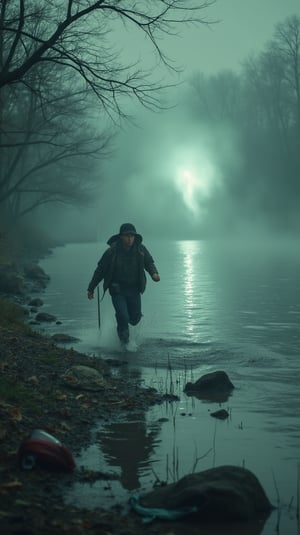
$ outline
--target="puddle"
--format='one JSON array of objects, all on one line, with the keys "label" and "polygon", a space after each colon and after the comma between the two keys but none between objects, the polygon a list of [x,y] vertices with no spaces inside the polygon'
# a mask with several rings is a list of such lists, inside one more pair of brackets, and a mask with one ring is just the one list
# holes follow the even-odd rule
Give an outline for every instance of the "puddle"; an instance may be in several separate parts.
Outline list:
[{"label": "puddle", "polygon": [[156,480],[152,466],[156,449],[159,445],[162,421],[148,421],[143,412],[137,413],[129,413],[113,421],[98,423],[92,434],[92,442],[89,447],[84,449],[76,460],[77,466],[82,467],[86,470],[90,470],[105,474],[99,481],[82,483],[76,483],[67,492],[64,498],[67,503],[90,509],[101,507],[108,509],[117,505],[125,508],[127,503],[130,492],[137,489],[144,490],[151,488]]}]

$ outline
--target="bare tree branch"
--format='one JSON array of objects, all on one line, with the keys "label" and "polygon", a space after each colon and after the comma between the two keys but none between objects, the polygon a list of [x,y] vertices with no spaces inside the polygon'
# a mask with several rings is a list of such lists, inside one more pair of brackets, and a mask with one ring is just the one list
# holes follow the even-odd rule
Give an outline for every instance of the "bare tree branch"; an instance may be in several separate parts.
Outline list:
[{"label": "bare tree branch", "polygon": [[[191,23],[210,24],[206,20],[197,15],[203,10],[214,4],[216,0],[208,0],[200,4],[195,5],[191,0],[155,0],[140,3],[140,9],[135,6],[126,7],[126,1],[120,8],[120,2],[100,0],[96,2],[89,3],[85,8],[79,9],[80,4],[69,0],[67,4],[67,11],[66,18],[59,23],[51,35],[46,39],[41,35],[36,35],[19,24],[17,29],[10,25],[3,27],[6,33],[16,34],[15,43],[19,42],[20,35],[29,42],[37,45],[18,66],[8,70],[12,58],[11,54],[7,57],[6,68],[0,75],[0,87],[9,84],[19,82],[35,65],[44,60],[58,62],[67,59],[65,66],[76,70],[93,89],[97,96],[105,91],[119,91],[120,88],[125,87],[135,95],[139,94],[139,88],[137,84],[133,86],[121,80],[109,80],[109,72],[114,70],[112,64],[107,71],[108,76],[104,77],[101,73],[105,59],[99,55],[100,41],[98,47],[98,59],[95,54],[95,63],[93,68],[88,51],[91,44],[92,31],[87,22],[89,16],[94,15],[98,17],[97,25],[98,29],[108,21],[117,19],[129,22],[135,27],[146,33],[159,57],[169,67],[173,69],[155,38],[156,31],[163,34],[174,33],[173,27],[183,23]],[[78,46],[83,36],[85,36],[85,49],[86,59],[81,52],[76,52],[76,42]],[[75,4],[79,8],[72,15],[72,8]],[[141,93],[141,99],[144,94],[145,88]],[[106,85],[102,87],[101,83],[105,81]],[[77,27],[80,21],[81,27]],[[72,34],[68,33],[72,29]]]}]

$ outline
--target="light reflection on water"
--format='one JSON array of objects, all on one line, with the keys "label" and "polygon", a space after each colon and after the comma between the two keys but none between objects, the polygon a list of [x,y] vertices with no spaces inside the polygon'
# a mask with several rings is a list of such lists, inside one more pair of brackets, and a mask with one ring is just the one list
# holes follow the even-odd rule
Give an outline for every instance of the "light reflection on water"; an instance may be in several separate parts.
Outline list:
[{"label": "light reflection on water", "polygon": [[[97,262],[105,247],[92,244],[73,244],[56,250],[54,255],[44,260],[41,266],[51,275],[51,282],[44,295],[45,311],[55,314],[63,323],[61,327],[47,326],[46,331],[72,334],[81,338],[75,349],[107,358],[116,357],[127,362],[114,373],[131,374],[145,386],[153,386],[163,393],[169,390],[172,373],[172,389],[177,389],[181,402],[154,407],[145,415],[127,416],[126,421],[100,425],[95,432],[95,441],[82,456],[81,463],[95,470],[115,471],[121,479],[73,489],[68,499],[98,503],[102,499],[109,505],[126,501],[131,489],[148,490],[157,478],[170,482],[193,470],[194,465],[199,470],[226,463],[244,465],[256,474],[274,503],[277,499],[274,479],[286,508],[281,520],[283,533],[295,532],[295,514],[290,521],[286,509],[295,494],[300,432],[299,416],[300,404],[299,382],[300,312],[300,258],[295,250],[232,248],[192,241],[148,244],[161,273],[161,282],[154,285],[150,279],[143,300],[144,321],[132,331],[132,353],[121,353],[116,335],[112,308],[107,295],[101,303],[101,333],[97,326],[97,303],[86,300],[86,287]],[[184,383],[216,369],[226,370],[236,387],[233,394],[223,406],[230,411],[230,419],[224,422],[213,419],[210,414],[218,405],[186,397],[183,392]],[[273,514],[262,533],[266,535],[274,531]],[[124,467],[130,467],[130,475],[124,473]]]},{"label": "light reflection on water", "polygon": [[[277,250],[266,253],[260,250],[255,255],[252,250],[239,252],[195,241],[150,244],[150,249],[159,267],[162,282],[155,284],[148,278],[147,290],[143,296],[143,320],[136,330],[140,341],[160,338],[166,341],[203,343],[208,342],[218,342],[229,347],[240,342],[245,346],[252,344],[274,348],[284,342],[288,350],[298,350],[300,317],[300,258],[295,253],[289,258],[283,257]],[[55,254],[43,261],[42,265],[51,276],[51,283],[47,290],[46,306],[49,312],[54,312],[67,327],[81,334],[81,346],[91,349],[91,337],[99,346],[99,337],[97,331],[97,303],[86,300],[86,288],[99,257],[105,249],[105,244],[73,244],[55,250]],[[102,337],[111,327],[114,335],[113,313],[109,297],[107,294],[101,304]]]}]

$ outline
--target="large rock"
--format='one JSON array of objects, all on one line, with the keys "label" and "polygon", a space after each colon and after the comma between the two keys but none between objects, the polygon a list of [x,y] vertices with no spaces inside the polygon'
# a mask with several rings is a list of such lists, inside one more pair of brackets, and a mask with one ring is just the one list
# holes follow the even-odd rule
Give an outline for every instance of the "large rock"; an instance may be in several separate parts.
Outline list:
[{"label": "large rock", "polygon": [[62,378],[65,383],[70,387],[76,389],[80,389],[94,391],[98,391],[106,387],[107,383],[100,372],[93,368],[86,366],[81,365],[77,365],[72,367],[65,372]]},{"label": "large rock", "polygon": [[184,390],[187,395],[195,396],[200,399],[204,399],[210,401],[223,402],[227,401],[234,387],[227,374],[223,371],[216,371],[204,375],[199,378],[195,383],[188,382],[186,385]]},{"label": "large rock", "polygon": [[196,517],[205,521],[246,521],[253,520],[260,515],[269,513],[273,508],[260,482],[252,472],[244,468],[235,466],[221,466],[196,473],[187,475],[175,483],[162,487],[157,488],[148,494],[144,495],[140,500],[142,506],[150,508],[162,508],[172,510],[196,506],[198,510]]}]

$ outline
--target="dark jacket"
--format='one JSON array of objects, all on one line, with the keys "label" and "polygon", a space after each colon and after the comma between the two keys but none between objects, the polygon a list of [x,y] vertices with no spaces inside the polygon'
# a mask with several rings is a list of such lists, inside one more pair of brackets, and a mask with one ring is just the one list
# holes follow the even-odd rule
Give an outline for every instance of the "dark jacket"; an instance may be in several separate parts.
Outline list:
[{"label": "dark jacket", "polygon": [[[88,286],[88,292],[93,292],[97,285],[103,280],[103,288],[104,292],[108,289],[111,283],[118,249],[119,235],[114,235],[107,242],[110,246],[104,253],[100,259],[92,278]],[[138,280],[137,286],[140,293],[144,293],[146,286],[146,279],[145,270],[152,276],[153,274],[158,272],[153,259],[150,253],[142,243],[142,235],[137,234],[135,238],[135,244],[137,257],[138,271]]]}]

